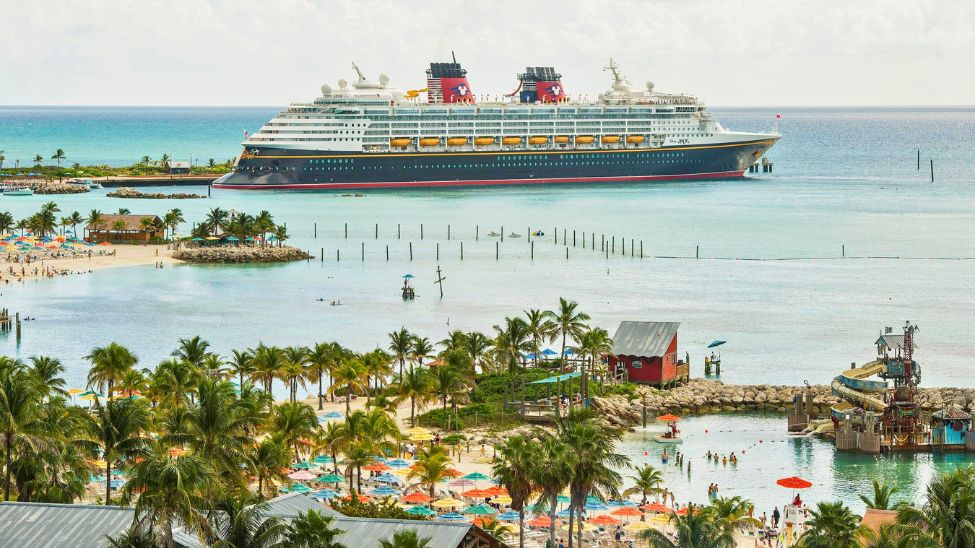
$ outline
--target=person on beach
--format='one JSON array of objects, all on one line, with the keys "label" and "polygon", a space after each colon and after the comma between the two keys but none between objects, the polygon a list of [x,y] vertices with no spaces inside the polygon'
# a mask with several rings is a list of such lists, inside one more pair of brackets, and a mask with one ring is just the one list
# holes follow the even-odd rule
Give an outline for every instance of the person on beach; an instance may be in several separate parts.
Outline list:
[{"label": "person on beach", "polygon": [[772,528],[778,528],[779,523],[781,515],[777,506],[773,508],[772,519]]}]

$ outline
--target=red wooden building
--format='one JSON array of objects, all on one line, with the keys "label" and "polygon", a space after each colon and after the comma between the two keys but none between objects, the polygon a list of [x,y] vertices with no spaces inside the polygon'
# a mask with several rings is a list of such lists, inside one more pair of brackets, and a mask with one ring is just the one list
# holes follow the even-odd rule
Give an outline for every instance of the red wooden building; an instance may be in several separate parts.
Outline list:
[{"label": "red wooden building", "polygon": [[612,353],[608,356],[609,364],[609,374],[618,379],[636,383],[649,384],[658,386],[671,385],[686,380],[689,376],[689,366],[677,357],[677,344],[678,322],[657,322],[623,321],[614,335]]}]

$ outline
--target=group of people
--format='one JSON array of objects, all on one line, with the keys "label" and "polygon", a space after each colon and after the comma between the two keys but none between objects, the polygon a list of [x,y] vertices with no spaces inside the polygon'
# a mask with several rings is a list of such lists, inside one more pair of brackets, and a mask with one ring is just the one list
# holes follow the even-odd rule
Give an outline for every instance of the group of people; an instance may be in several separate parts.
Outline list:
[{"label": "group of people", "polygon": [[720,463],[724,465],[730,464],[734,466],[738,464],[738,459],[734,452],[731,452],[730,455],[720,455],[716,452],[709,451],[706,453],[706,457],[709,462],[712,461],[716,464]]},{"label": "group of people", "polygon": [[710,501],[714,501],[718,497],[719,489],[718,484],[714,483],[709,484],[707,495]]}]

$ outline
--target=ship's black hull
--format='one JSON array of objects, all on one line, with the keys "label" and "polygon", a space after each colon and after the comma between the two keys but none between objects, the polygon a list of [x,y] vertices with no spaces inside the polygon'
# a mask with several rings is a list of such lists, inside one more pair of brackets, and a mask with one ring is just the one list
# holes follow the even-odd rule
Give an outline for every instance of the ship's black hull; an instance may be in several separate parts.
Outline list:
[{"label": "ship's black hull", "polygon": [[691,145],[646,149],[565,150],[468,152],[352,153],[253,148],[243,155],[232,172],[213,183],[216,188],[245,189],[352,189],[579,183],[617,183],[647,181],[740,178],[746,169],[774,144],[774,138],[756,141],[709,145]]}]

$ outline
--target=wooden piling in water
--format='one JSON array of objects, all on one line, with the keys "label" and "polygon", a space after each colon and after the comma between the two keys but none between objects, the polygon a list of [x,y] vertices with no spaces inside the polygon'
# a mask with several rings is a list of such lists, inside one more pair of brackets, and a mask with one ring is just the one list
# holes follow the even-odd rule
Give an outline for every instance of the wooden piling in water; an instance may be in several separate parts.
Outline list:
[{"label": "wooden piling in water", "polygon": [[317,223],[316,221],[313,225],[313,238],[316,238],[317,240]]},{"label": "wooden piling in water", "polygon": [[378,240],[378,223],[376,223],[375,226],[375,239]]},{"label": "wooden piling in water", "polygon": [[336,249],[336,262],[339,262],[340,260],[340,250],[338,249]]},{"label": "wooden piling in water", "polygon": [[534,258],[534,242],[530,242],[530,243],[531,252],[530,257],[532,261]]},{"label": "wooden piling in water", "polygon": [[436,260],[439,261],[439,243],[440,242],[436,243]]},{"label": "wooden piling in water", "polygon": [[573,230],[573,247],[576,247],[576,230]]},{"label": "wooden piling in water", "polygon": [[344,225],[344,236],[346,240],[348,237],[348,224],[347,221]]},{"label": "wooden piling in water", "polygon": [[917,168],[918,172],[920,170],[921,160],[921,151],[919,148],[917,151]]},{"label": "wooden piling in water", "polygon": [[388,263],[389,259],[389,246],[387,243],[385,247],[386,256],[386,260]]},{"label": "wooden piling in water", "polygon": [[845,244],[842,244],[842,257],[846,258],[845,257]]},{"label": "wooden piling in water", "polygon": [[414,260],[413,259],[413,253],[412,242],[409,242],[409,251],[410,261]]},{"label": "wooden piling in water", "polygon": [[398,222],[397,227],[397,239],[401,239],[401,226]]},{"label": "wooden piling in water", "polygon": [[640,258],[643,259],[644,257],[643,242],[641,239],[640,244]]},{"label": "wooden piling in water", "polygon": [[365,262],[364,261],[364,242],[362,242],[361,245],[361,261]]},{"label": "wooden piling in water", "polygon": [[320,256],[321,258],[321,262],[324,263],[324,248],[321,248]]},{"label": "wooden piling in water", "polygon": [[699,259],[699,247],[700,249],[699,243],[696,247],[696,253],[695,258],[698,259]]},{"label": "wooden piling in water", "polygon": [[460,243],[460,258],[462,262],[464,258],[464,253],[463,242],[462,240]]},{"label": "wooden piling in water", "polygon": [[499,260],[499,242],[496,241],[496,260]]},{"label": "wooden piling in water", "polygon": [[569,258],[569,248],[567,245],[565,248],[566,256],[566,260],[570,259]]},{"label": "wooden piling in water", "polygon": [[930,162],[930,181],[934,183],[935,179],[933,168],[933,159],[931,159]]},{"label": "wooden piling in water", "polygon": [[420,227],[420,239],[423,240],[424,236],[423,225],[421,222]]},{"label": "wooden piling in water", "polygon": [[479,241],[479,225],[476,225],[475,228],[475,241]]},{"label": "wooden piling in water", "polygon": [[625,250],[626,252],[625,242],[625,238],[621,238],[621,253],[624,257],[626,255]]},{"label": "wooden piling in water", "polygon": [[614,255],[615,254],[615,235],[611,237],[611,251]]},{"label": "wooden piling in water", "polygon": [[501,229],[500,241],[503,242],[504,240],[504,228],[502,224]]},{"label": "wooden piling in water", "polygon": [[451,227],[449,223],[447,226],[447,240],[449,241],[451,238]]}]

